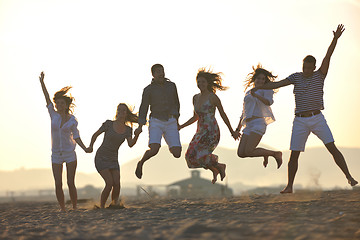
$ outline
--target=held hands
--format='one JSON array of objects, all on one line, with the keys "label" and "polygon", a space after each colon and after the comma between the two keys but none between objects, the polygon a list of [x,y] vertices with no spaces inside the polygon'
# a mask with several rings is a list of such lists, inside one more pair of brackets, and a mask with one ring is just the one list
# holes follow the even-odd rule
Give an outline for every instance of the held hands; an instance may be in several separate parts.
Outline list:
[{"label": "held hands", "polygon": [[234,140],[238,140],[239,139],[241,135],[240,132],[236,131],[233,131],[231,134],[234,139]]},{"label": "held hands", "polygon": [[93,152],[93,148],[94,147],[90,146],[84,150],[86,151],[84,152],[88,153],[92,153]]},{"label": "held hands", "polygon": [[333,31],[334,37],[335,38],[337,39],[341,36],[345,29],[343,24],[339,24],[336,31],[337,32]]},{"label": "held hands", "polygon": [[140,135],[141,131],[142,133],[142,129],[143,128],[139,127],[134,131],[134,135],[136,136]]}]

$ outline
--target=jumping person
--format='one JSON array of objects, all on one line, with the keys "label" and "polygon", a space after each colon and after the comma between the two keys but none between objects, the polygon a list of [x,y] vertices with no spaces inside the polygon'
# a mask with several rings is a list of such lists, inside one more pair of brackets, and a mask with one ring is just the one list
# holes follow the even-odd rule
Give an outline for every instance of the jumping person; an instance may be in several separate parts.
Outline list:
[{"label": "jumping person", "polygon": [[220,139],[220,130],[215,117],[215,112],[218,108],[221,117],[227,126],[232,136],[236,139],[238,138],[238,133],[233,130],[226,114],[223,109],[220,99],[216,94],[216,90],[226,90],[227,88],[222,85],[221,73],[214,73],[203,68],[198,71],[196,78],[197,84],[200,91],[201,92],[193,96],[194,115],[187,121],[183,124],[179,126],[179,129],[186,127],[197,121],[197,129],[195,134],[190,143],[185,156],[186,161],[189,168],[202,168],[211,170],[213,174],[212,184],[214,184],[217,180],[217,176],[220,172],[221,181],[225,178],[226,174],[225,172],[226,164],[220,163],[218,161],[218,156],[212,153],[218,144]]},{"label": "jumping person", "polygon": [[[342,154],[335,145],[331,131],[321,111],[324,109],[323,98],[323,93],[324,81],[329,69],[330,60],[338,40],[344,31],[344,27],[341,23],[333,33],[333,39],[330,45],[319,69],[315,72],[316,66],[316,59],[310,55],[306,56],[303,61],[303,71],[292,74],[284,80],[268,83],[258,88],[267,89],[274,89],[286,86],[292,84],[294,85],[295,107],[295,116],[293,124],[290,148],[291,153],[288,165],[288,181],[287,185],[280,193],[292,193],[294,180],[298,167],[298,160],[300,153],[304,151],[307,139],[310,133],[314,133],[318,138],[322,140],[326,147],[333,157],[338,167],[342,170],[351,186],[359,184],[351,175],[349,171],[345,160]],[[255,87],[253,91],[258,90]]]},{"label": "jumping person", "polygon": [[163,136],[169,147],[170,151],[175,158],[179,158],[181,155],[181,146],[178,128],[178,122],[180,105],[176,85],[165,77],[164,68],[161,64],[156,64],[152,66],[151,70],[153,78],[151,83],[143,91],[142,100],[139,112],[139,125],[138,129],[142,131],[142,126],[146,124],[146,118],[149,106],[150,107],[149,134],[149,142],[148,144],[149,148],[145,153],[142,158],[137,164],[135,173],[138,178],[141,179],[143,172],[143,164],[152,157],[156,155],[160,149],[162,136]]},{"label": "jumping person", "polygon": [[[238,125],[235,131],[240,132],[241,128],[244,127],[243,132],[237,152],[238,156],[242,158],[251,157],[258,157],[262,156],[264,159],[263,164],[265,168],[268,163],[268,157],[270,156],[274,157],[277,163],[277,168],[280,168],[282,161],[282,153],[279,151],[273,151],[257,147],[266,131],[267,125],[275,121],[275,118],[270,106],[273,104],[273,98],[274,90],[266,90],[260,89],[255,92],[251,91],[252,90],[247,91],[244,98],[242,114]],[[259,64],[256,68],[253,66],[253,72],[249,73],[246,81],[245,90],[249,87],[259,87],[267,83],[274,81],[276,77],[272,73],[265,69]]]}]

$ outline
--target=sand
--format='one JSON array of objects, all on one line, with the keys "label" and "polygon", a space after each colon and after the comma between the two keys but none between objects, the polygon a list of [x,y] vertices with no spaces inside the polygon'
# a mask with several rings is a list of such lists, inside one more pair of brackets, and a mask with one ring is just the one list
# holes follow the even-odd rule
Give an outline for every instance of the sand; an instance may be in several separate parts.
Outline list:
[{"label": "sand", "polygon": [[322,191],[305,191],[284,195],[253,195],[228,198],[206,199],[148,199],[136,200],[124,199],[126,209],[93,209],[93,202],[81,203],[77,211],[59,212],[57,202],[28,202],[6,203],[0,204],[0,214],[1,218],[0,231],[0,239],[298,239],[360,239],[360,187],[352,190]]}]

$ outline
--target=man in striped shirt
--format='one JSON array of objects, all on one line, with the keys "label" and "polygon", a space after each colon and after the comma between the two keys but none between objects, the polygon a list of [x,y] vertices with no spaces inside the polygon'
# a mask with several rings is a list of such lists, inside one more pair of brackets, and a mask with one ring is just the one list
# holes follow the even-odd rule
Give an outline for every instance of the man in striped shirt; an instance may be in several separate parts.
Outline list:
[{"label": "man in striped shirt", "polygon": [[[336,163],[345,175],[350,185],[354,186],[359,183],[350,175],[345,159],[342,154],[335,146],[333,136],[321,111],[324,109],[323,98],[323,91],[324,81],[328,71],[331,56],[335,48],[338,39],[342,34],[345,29],[341,23],[335,32],[333,31],[334,36],[326,54],[319,69],[315,72],[316,66],[316,59],[310,55],[306,56],[303,61],[303,72],[298,72],[291,75],[285,79],[277,82],[272,82],[262,86],[261,89],[274,89],[286,86],[292,84],[294,85],[295,105],[295,117],[293,122],[293,126],[290,147],[291,153],[288,165],[288,184],[280,193],[292,193],[294,180],[298,167],[298,160],[300,153],[304,151],[306,142],[308,137],[311,132],[321,139],[330,153],[331,153]],[[256,91],[255,87],[252,91]]]}]

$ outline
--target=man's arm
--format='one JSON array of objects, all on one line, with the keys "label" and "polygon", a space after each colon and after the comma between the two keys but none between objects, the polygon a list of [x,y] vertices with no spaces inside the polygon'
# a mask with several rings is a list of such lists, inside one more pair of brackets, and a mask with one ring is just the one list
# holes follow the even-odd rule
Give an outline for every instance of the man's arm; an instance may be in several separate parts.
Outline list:
[{"label": "man's arm", "polygon": [[280,81],[272,82],[270,82],[265,84],[259,87],[256,87],[256,89],[275,89],[286,86],[291,84],[290,80],[288,80],[287,78]]},{"label": "man's arm", "polygon": [[138,122],[139,124],[139,128],[146,124],[146,118],[150,102],[150,98],[149,89],[145,88],[143,92],[141,106],[140,104],[139,113],[139,118]]},{"label": "man's arm", "polygon": [[341,36],[345,29],[344,26],[345,25],[339,24],[337,28],[336,32],[333,31],[334,36],[332,41],[324,58],[320,67],[320,71],[325,75],[327,75],[328,69],[329,69],[330,59],[333,53],[337,43],[338,38]]},{"label": "man's arm", "polygon": [[175,84],[174,83],[175,91],[175,100],[176,108],[178,115],[177,114],[177,119],[179,119],[180,113],[180,104],[178,96],[177,88]]}]

